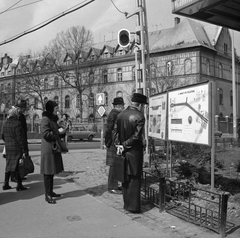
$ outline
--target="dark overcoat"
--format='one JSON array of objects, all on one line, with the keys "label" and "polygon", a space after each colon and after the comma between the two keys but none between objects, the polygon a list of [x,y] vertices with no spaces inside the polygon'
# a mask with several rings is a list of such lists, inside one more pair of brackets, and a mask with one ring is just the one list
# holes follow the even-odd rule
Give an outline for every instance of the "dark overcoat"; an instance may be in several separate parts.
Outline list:
[{"label": "dark overcoat", "polygon": [[107,148],[106,159],[106,165],[111,166],[113,165],[113,161],[115,155],[116,157],[116,148],[113,142],[113,131],[115,122],[119,113],[121,113],[116,109],[112,109],[108,116],[106,128],[105,137],[105,144]]},{"label": "dark overcoat", "polygon": [[12,172],[16,171],[16,168],[18,164],[20,158],[22,158],[23,153],[28,153],[28,147],[27,142],[25,138],[24,130],[20,122],[17,117],[11,116],[5,122],[3,126],[3,131],[2,138],[5,142],[6,156],[6,171],[10,171]]},{"label": "dark overcoat", "polygon": [[59,125],[58,127],[57,120],[58,120],[57,116],[50,113],[46,111],[44,111],[42,115],[41,126],[41,133],[42,137],[41,148],[41,158],[40,173],[43,174],[52,175],[57,174],[63,171],[64,170],[62,157],[61,153],[59,153],[53,154],[52,149],[52,142],[56,141],[56,136],[60,136],[58,131]]},{"label": "dark overcoat", "polygon": [[143,151],[144,147],[143,138],[143,132],[145,123],[145,119],[143,113],[139,111],[136,107],[130,106],[119,114],[117,118],[117,126],[116,130],[115,137],[117,136],[120,144],[124,146],[124,154],[127,160],[127,173],[130,175],[141,176],[142,172],[143,162]]}]

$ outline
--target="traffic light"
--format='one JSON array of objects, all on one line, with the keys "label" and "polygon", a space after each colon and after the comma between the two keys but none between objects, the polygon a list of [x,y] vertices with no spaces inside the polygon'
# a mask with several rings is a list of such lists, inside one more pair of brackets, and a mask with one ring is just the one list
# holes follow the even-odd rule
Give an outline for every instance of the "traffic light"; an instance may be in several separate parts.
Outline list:
[{"label": "traffic light", "polygon": [[126,29],[121,29],[118,33],[118,43],[121,47],[125,47],[129,46],[130,42],[130,37],[131,39],[130,35],[130,32]]}]

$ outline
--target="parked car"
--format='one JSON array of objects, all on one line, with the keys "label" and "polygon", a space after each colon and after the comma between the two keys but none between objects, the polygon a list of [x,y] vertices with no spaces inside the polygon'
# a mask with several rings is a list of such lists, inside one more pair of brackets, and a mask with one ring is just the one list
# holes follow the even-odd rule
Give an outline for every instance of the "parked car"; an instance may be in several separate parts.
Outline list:
[{"label": "parked car", "polygon": [[69,132],[68,137],[68,141],[77,140],[82,140],[87,139],[88,141],[92,141],[95,136],[96,136],[96,132],[89,130],[88,131],[85,127],[81,126],[83,127],[79,127],[71,128],[73,129]]}]

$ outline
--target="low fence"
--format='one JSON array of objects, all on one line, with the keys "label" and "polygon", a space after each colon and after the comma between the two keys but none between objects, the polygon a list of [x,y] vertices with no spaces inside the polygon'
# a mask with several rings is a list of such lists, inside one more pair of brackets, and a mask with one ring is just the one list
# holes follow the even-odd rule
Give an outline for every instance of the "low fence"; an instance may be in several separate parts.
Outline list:
[{"label": "low fence", "polygon": [[236,226],[232,223],[227,221],[227,212],[228,194],[223,193],[223,194],[214,193],[212,192],[194,188],[191,184],[177,181],[173,181],[169,178],[159,177],[147,171],[143,171],[142,180],[142,194],[145,198],[159,208],[160,213],[161,212],[165,211],[184,220],[195,224],[212,230],[217,233],[221,234],[221,237],[225,237],[226,232]]}]

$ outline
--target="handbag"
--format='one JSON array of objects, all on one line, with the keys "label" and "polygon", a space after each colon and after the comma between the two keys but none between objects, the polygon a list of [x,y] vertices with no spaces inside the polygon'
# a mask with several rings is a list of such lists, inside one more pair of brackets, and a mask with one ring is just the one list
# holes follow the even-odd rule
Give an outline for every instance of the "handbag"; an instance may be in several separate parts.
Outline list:
[{"label": "handbag", "polygon": [[55,140],[57,141],[52,142],[52,150],[53,154],[60,153],[67,153],[68,151],[68,149],[66,143],[60,139]]},{"label": "handbag", "polygon": [[34,165],[32,160],[30,156],[24,156],[20,159],[19,164],[19,173],[21,178],[25,177],[26,175],[30,173],[34,173]]}]

